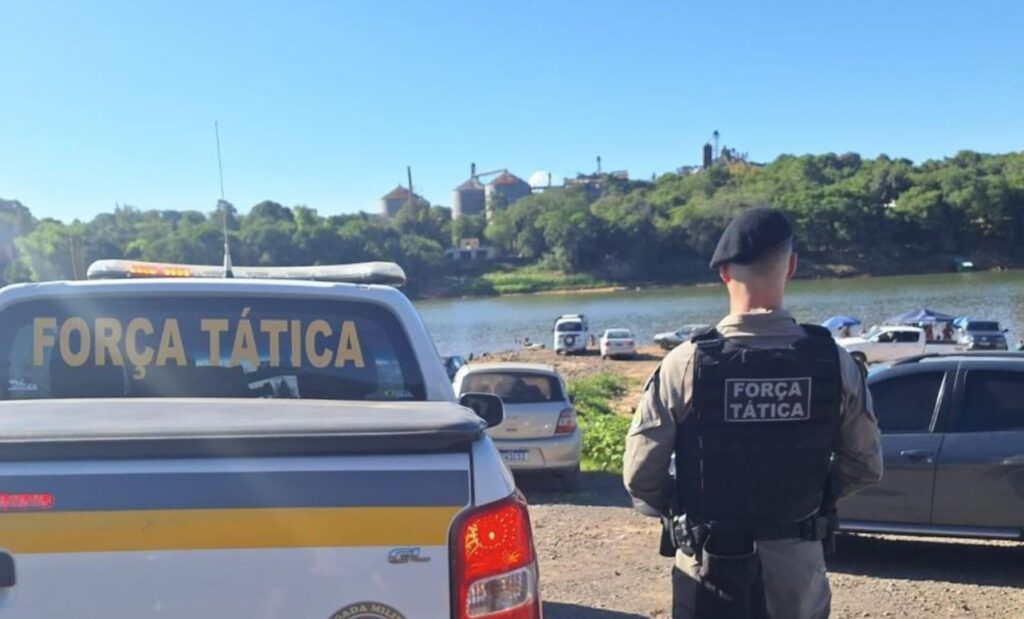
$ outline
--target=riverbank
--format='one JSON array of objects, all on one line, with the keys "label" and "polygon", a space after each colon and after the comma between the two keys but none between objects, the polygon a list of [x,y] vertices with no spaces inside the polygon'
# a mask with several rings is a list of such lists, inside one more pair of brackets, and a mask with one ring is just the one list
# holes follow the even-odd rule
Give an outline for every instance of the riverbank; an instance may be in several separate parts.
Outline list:
[{"label": "riverbank", "polygon": [[[537,294],[564,294],[609,292],[621,290],[651,290],[679,286],[706,286],[719,284],[716,274],[706,269],[690,269],[669,278],[638,279],[611,279],[585,273],[568,274],[561,271],[529,267],[498,267],[498,270],[444,276],[439,284],[425,291],[419,298],[426,299],[466,299]],[[930,275],[955,272],[953,258],[946,256],[935,256],[930,258],[905,261],[879,260],[865,260],[863,264],[825,263],[802,259],[794,280],[872,278],[911,275]],[[974,272],[1001,271],[1023,268],[1024,264],[982,256],[975,264]]]}]

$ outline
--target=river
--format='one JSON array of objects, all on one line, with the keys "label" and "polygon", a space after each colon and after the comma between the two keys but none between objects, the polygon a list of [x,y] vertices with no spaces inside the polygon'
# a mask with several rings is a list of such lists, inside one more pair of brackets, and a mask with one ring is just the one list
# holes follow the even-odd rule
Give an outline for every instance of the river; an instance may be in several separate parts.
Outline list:
[{"label": "river", "polygon": [[[484,298],[421,301],[416,304],[442,354],[477,354],[517,348],[516,340],[527,336],[533,341],[551,346],[551,330],[555,318],[564,313],[582,313],[587,315],[593,334],[610,327],[627,327],[634,330],[639,344],[650,344],[655,333],[674,329],[686,323],[713,323],[728,310],[725,288],[719,285],[658,288],[609,292],[528,295]],[[789,283],[786,299],[787,308],[801,321],[817,323],[835,314],[848,314],[861,319],[865,326],[882,323],[888,317],[905,311],[924,307],[956,316],[966,315],[999,321],[1008,328],[1011,347],[1024,333],[1024,270],[999,272],[962,273],[824,280],[800,280]]]}]

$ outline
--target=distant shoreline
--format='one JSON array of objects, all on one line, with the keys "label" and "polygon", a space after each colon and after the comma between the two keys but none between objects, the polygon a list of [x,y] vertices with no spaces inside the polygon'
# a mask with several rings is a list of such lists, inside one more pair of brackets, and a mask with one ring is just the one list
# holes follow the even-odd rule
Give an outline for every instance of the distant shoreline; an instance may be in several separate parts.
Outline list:
[{"label": "distant shoreline", "polygon": [[[609,293],[631,291],[652,291],[675,287],[685,287],[704,288],[721,286],[720,282],[682,278],[676,282],[652,282],[631,284],[627,283],[611,285],[603,283],[592,286],[575,286],[563,288],[540,289],[535,291],[511,292],[495,292],[487,294],[444,294],[427,296],[415,299],[420,301],[494,298],[503,297],[550,296]],[[1012,271],[1018,269],[1020,265],[1012,265],[965,271],[956,271],[933,269],[898,270],[872,273],[868,272],[834,271],[827,269],[814,268],[810,273],[802,273],[795,277],[794,281],[871,279],[904,276],[919,276],[964,273],[984,273]]]}]

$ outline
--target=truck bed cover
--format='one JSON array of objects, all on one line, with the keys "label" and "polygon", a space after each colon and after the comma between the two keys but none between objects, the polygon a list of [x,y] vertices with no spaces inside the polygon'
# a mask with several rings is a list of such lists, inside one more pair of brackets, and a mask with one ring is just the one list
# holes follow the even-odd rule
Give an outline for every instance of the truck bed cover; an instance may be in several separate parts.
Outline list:
[{"label": "truck bed cover", "polygon": [[380,452],[391,453],[437,452],[458,448],[478,438],[486,424],[469,410],[451,402],[357,402],[314,400],[258,399],[164,399],[94,399],[3,402],[0,406],[0,461],[39,459],[119,458],[319,455]]}]

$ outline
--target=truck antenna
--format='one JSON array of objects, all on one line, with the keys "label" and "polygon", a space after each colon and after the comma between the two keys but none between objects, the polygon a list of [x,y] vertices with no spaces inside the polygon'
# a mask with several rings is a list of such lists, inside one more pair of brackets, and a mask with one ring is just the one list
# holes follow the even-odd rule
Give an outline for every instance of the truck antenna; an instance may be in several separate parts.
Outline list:
[{"label": "truck antenna", "polygon": [[222,218],[222,228],[224,247],[224,272],[223,276],[226,278],[233,278],[233,272],[230,251],[227,218],[227,208],[229,205],[225,199],[224,193],[223,174],[219,136],[219,128],[218,121],[215,121],[215,133],[217,152],[220,187],[220,199],[218,203],[218,208],[221,212]]}]

